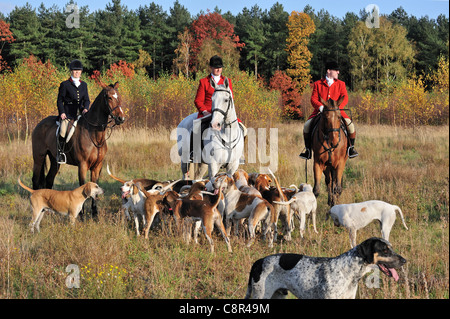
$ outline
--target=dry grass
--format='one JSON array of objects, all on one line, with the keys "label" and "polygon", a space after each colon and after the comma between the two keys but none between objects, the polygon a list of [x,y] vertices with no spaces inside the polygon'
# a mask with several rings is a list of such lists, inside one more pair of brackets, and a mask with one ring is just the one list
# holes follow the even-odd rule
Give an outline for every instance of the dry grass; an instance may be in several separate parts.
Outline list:
[{"label": "dry grass", "polygon": [[[119,214],[120,204],[119,184],[103,173],[100,184],[107,192],[99,203],[99,221],[79,222],[72,228],[63,217],[47,213],[41,224],[41,234],[30,234],[28,226],[30,219],[28,195],[17,187],[16,180],[20,173],[26,184],[31,185],[32,156],[30,142],[19,141],[0,147],[0,298],[242,298],[245,293],[249,269],[256,259],[277,252],[292,252],[316,256],[335,256],[349,249],[348,233],[343,229],[337,228],[323,218],[327,209],[324,181],[322,181],[322,194],[318,199],[318,235],[308,226],[304,239],[299,239],[298,225],[291,242],[279,241],[271,250],[260,240],[249,250],[240,239],[232,238],[233,254],[228,254],[221,235],[216,237],[216,253],[212,256],[203,235],[200,245],[186,245],[179,236],[164,233],[158,226],[151,232],[149,240],[136,237],[132,228]],[[366,299],[417,298],[449,298],[449,135],[448,126],[409,129],[387,126],[369,126],[359,125],[357,145],[360,156],[347,162],[341,204],[379,198],[402,207],[410,231],[406,231],[398,220],[392,229],[391,238],[394,248],[408,260],[397,283],[382,276],[379,289],[366,287],[364,278],[360,283],[358,297]],[[174,142],[169,139],[170,129],[114,131],[109,141],[107,160],[115,175],[123,178],[144,177],[162,180],[180,178],[179,165],[166,160]],[[297,157],[303,147],[301,123],[278,125],[278,169],[276,173],[283,186],[306,181],[304,161]],[[77,186],[76,168],[63,166],[54,184],[56,189],[70,189]],[[79,266],[81,277],[80,288],[67,289],[65,282],[67,277],[66,267],[71,264]],[[373,223],[358,233],[358,241],[380,234],[378,223]],[[259,163],[251,163],[243,166],[248,172],[259,171]],[[312,166],[309,162],[308,181],[313,183]]]}]

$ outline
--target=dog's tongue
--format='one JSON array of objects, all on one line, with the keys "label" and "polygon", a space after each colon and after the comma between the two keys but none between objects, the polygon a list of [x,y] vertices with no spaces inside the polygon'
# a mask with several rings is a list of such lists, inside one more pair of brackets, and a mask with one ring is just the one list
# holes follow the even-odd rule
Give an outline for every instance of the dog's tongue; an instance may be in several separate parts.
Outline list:
[{"label": "dog's tongue", "polygon": [[215,189],[214,191],[214,195],[217,195],[219,191],[219,189]]},{"label": "dog's tongue", "polygon": [[389,268],[389,270],[391,274],[395,281],[398,281],[399,280],[399,276],[397,272],[394,268]]},{"label": "dog's tongue", "polygon": [[122,195],[122,199],[125,199],[126,197],[129,193],[130,192],[123,192]]}]

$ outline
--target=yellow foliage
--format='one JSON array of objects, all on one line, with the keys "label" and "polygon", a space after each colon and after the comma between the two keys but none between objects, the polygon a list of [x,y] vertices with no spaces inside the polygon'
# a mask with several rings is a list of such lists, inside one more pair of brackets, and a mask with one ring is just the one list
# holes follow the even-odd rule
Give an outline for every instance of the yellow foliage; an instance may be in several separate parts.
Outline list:
[{"label": "yellow foliage", "polygon": [[286,40],[287,44],[286,49],[288,53],[288,61],[289,67],[286,71],[288,75],[292,77],[298,84],[300,94],[306,88],[310,81],[310,73],[309,64],[312,58],[312,54],[307,47],[310,35],[315,32],[315,24],[308,14],[301,12],[293,11],[289,17],[288,22],[289,37]]}]

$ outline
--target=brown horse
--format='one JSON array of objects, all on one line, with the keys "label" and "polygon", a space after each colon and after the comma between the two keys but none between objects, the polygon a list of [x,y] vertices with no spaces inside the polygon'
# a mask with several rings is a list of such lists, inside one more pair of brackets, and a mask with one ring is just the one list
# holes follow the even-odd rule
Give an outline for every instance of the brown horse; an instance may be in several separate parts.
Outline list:
[{"label": "brown horse", "polygon": [[343,100],[343,96],[337,101],[331,100],[325,101],[320,97],[320,102],[324,105],[324,109],[312,134],[312,146],[314,154],[314,187],[313,191],[316,197],[320,194],[320,182],[322,174],[324,172],[328,195],[328,205],[332,206],[336,204],[342,191],[342,181],[345,165],[348,158],[347,148],[348,146],[348,140],[344,130],[345,125],[342,120],[341,111],[339,107]]},{"label": "brown horse", "polygon": [[[102,163],[107,151],[107,138],[106,129],[112,127],[108,125],[114,120],[113,126],[122,124],[124,121],[124,114],[121,105],[121,97],[117,90],[118,88],[118,82],[113,85],[108,85],[101,83],[103,89],[97,97],[90,107],[89,111],[79,118],[76,128],[72,137],[66,144],[65,149],[67,164],[71,165],[78,166],[78,176],[80,186],[85,184],[86,174],[89,169],[91,172],[91,181],[97,184],[102,167]],[[33,185],[33,189],[52,188],[57,173],[60,167],[56,160],[57,148],[57,116],[49,116],[41,121],[32,132],[32,148],[34,165],[32,181]],[[47,175],[45,177],[46,163],[46,159],[47,155],[50,161],[50,167]],[[92,213],[94,217],[97,213],[95,201],[93,199],[92,204]]]}]

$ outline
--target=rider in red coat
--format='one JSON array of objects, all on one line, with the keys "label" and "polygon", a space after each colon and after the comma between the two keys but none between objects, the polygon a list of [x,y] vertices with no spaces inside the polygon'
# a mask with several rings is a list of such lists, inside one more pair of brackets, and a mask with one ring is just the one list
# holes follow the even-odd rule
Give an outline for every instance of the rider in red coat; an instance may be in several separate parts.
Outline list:
[{"label": "rider in red coat", "polygon": [[[222,74],[223,66],[223,62],[221,57],[214,55],[210,60],[210,65],[211,73],[206,77],[201,79],[198,87],[196,96],[194,101],[195,105],[198,110],[198,117],[196,118],[201,118],[211,113],[212,103],[212,96],[215,90],[210,83],[211,79],[216,82],[217,85],[221,85],[224,84],[225,77]],[[228,79],[230,89],[233,95],[233,91],[231,79]],[[237,122],[242,122],[239,118]]]},{"label": "rider in red coat", "polygon": [[[345,98],[338,108],[343,109],[348,104],[348,95],[344,81],[338,80],[339,70],[338,64],[333,61],[326,63],[326,76],[320,80],[319,80],[314,83],[313,91],[311,97],[311,103],[314,108],[313,112],[305,123],[303,133],[305,144],[305,151],[298,155],[302,158],[307,159],[311,159],[311,123],[313,122],[313,118],[323,111],[323,106],[319,99],[319,95],[325,101],[332,99],[336,101],[342,96]],[[342,110],[341,114],[346,123],[350,141],[350,146],[348,150],[349,158],[355,157],[359,155],[354,147],[356,134],[355,128],[353,122],[346,113]]]}]

